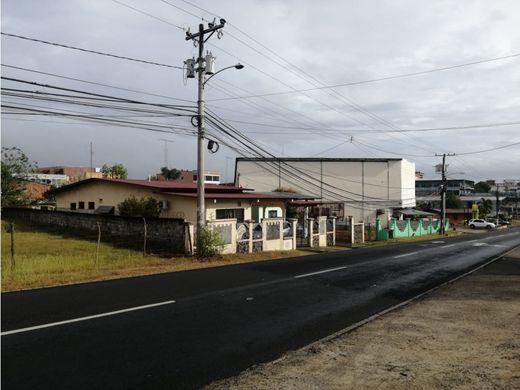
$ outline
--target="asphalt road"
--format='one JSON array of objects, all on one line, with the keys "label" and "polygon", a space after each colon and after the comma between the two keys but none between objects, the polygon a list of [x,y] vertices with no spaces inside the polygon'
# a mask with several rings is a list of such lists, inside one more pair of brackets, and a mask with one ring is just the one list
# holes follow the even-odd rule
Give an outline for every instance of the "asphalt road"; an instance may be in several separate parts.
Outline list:
[{"label": "asphalt road", "polygon": [[520,229],[511,229],[476,235],[345,251],[303,257],[68,286],[2,294],[2,389],[154,389],[197,388],[213,380],[233,375],[254,364],[275,359],[288,350],[298,348],[348,326],[456,276],[520,244]]}]

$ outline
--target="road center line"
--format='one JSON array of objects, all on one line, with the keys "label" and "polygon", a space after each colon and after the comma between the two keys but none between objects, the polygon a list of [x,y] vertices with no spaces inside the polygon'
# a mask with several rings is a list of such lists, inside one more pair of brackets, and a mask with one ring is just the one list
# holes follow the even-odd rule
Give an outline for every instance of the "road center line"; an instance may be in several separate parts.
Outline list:
[{"label": "road center line", "polygon": [[347,266],[343,266],[341,267],[340,267],[328,269],[323,270],[310,273],[302,274],[294,276],[294,278],[301,278],[319,274],[331,272],[347,268]]},{"label": "road center line", "polygon": [[447,248],[455,246],[457,244],[448,244],[450,245],[446,245],[439,247],[442,248]]},{"label": "road center line", "polygon": [[394,258],[400,258],[414,255],[420,253],[418,252],[413,252],[409,253],[400,255],[394,256]]},{"label": "road center line", "polygon": [[159,306],[171,304],[175,303],[174,299],[173,300],[167,301],[157,303],[134,307],[115,311],[109,312],[88,316],[71,319],[52,323],[45,324],[24,328],[1,332],[1,336],[9,335],[19,333],[27,332],[40,329],[57,326],[63,325],[71,323],[89,320],[104,317],[135,311],[140,310],[146,309]]}]

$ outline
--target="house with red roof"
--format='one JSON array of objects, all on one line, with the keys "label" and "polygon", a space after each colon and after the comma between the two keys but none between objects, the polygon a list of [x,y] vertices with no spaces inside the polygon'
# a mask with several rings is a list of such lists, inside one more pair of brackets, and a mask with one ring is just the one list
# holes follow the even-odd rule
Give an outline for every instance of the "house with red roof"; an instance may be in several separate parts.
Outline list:
[{"label": "house with red roof", "polygon": [[[87,213],[118,213],[117,206],[129,197],[144,198],[152,197],[159,201],[162,209],[160,217],[167,218],[181,218],[191,223],[196,223],[197,197],[197,183],[181,181],[161,181],[99,178],[91,178],[57,188],[48,192],[55,197],[57,210]],[[205,200],[206,220],[210,221],[215,220],[236,218],[238,222],[260,218],[278,218],[285,217],[286,204],[297,199],[302,199],[302,195],[282,193],[258,193],[250,189],[232,185],[207,184],[205,186]]]}]

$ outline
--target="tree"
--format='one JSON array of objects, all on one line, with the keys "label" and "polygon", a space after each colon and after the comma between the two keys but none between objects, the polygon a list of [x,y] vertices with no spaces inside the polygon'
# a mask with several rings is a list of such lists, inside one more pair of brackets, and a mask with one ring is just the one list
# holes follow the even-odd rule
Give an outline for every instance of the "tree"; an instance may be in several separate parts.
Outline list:
[{"label": "tree", "polygon": [[108,164],[104,164],[101,169],[101,173],[104,175],[102,176],[106,178],[108,177],[114,179],[126,179],[128,175],[127,170],[122,164],[118,163],[111,166],[106,165]]},{"label": "tree", "polygon": [[135,217],[154,218],[159,217],[161,210],[159,203],[155,198],[151,197],[138,199],[134,196],[132,196],[117,205],[120,216]]},{"label": "tree", "polygon": [[463,205],[462,202],[457,194],[451,192],[447,192],[449,193],[446,193],[446,208],[462,208]]},{"label": "tree", "polygon": [[491,200],[489,199],[487,199],[481,198],[481,201],[478,206],[479,208],[479,214],[483,216],[485,216],[488,214],[489,214],[493,207],[493,204]]},{"label": "tree", "polygon": [[174,168],[170,169],[169,169],[166,167],[161,167],[161,173],[159,174],[163,176],[165,180],[177,180],[181,175],[181,171]]},{"label": "tree", "polygon": [[481,181],[477,183],[476,183],[474,187],[474,191],[477,193],[487,193],[490,191],[491,187],[488,183]]},{"label": "tree", "polygon": [[8,147],[2,147],[1,168],[1,196],[2,206],[14,206],[27,204],[29,200],[25,188],[22,183],[34,168],[36,164],[31,164],[27,156],[23,153],[21,149],[16,147],[6,148]]}]

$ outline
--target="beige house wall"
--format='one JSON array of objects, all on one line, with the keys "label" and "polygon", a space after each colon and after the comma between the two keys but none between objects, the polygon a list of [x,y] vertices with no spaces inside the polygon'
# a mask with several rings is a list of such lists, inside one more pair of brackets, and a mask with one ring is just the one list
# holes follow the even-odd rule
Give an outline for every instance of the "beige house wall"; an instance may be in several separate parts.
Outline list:
[{"label": "beige house wall", "polygon": [[353,216],[357,220],[368,222],[374,221],[378,210],[382,210],[386,216],[392,208],[409,207],[415,206],[415,164],[406,160],[368,161],[286,161],[293,169],[301,172],[301,175],[284,173],[284,163],[273,162],[243,161],[238,160],[236,176],[239,185],[259,191],[271,191],[278,187],[292,188],[297,191],[325,201],[338,201],[345,198],[345,215]]}]

